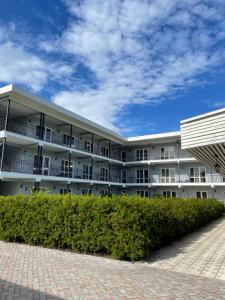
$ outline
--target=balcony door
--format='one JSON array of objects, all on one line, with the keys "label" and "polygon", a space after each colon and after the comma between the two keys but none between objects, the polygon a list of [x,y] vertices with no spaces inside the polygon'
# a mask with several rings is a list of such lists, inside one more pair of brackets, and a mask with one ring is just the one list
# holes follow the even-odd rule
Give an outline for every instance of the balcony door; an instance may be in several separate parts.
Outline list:
[{"label": "balcony door", "polygon": [[189,172],[190,178],[190,182],[195,182],[197,183],[202,182],[206,182],[206,171],[205,167],[194,167],[190,168],[190,174]]},{"label": "balcony door", "polygon": [[92,178],[92,165],[86,164],[84,164],[83,167],[83,179],[87,179],[91,180]]},{"label": "balcony door", "polygon": [[39,160],[39,158],[38,155],[34,155],[34,161],[33,172],[34,174],[38,174],[39,172],[39,164],[40,166],[40,174],[47,176],[51,175],[50,174],[50,166],[51,158],[48,156],[41,156]]},{"label": "balcony door", "polygon": [[163,183],[175,183],[176,179],[175,181],[175,169],[173,168],[163,168],[161,169],[161,173],[160,182]]},{"label": "balcony door", "polygon": [[148,169],[142,169],[140,170],[136,170],[136,183],[148,183]]},{"label": "balcony door", "polygon": [[73,172],[73,163],[74,162],[70,161],[70,168],[69,165],[69,160],[62,160],[61,163],[61,176],[65,177],[69,177],[69,175],[72,176]]},{"label": "balcony door", "polygon": [[108,181],[109,180],[108,176],[109,178],[109,169],[107,168],[102,167],[101,170],[101,174],[100,175],[101,181]]}]

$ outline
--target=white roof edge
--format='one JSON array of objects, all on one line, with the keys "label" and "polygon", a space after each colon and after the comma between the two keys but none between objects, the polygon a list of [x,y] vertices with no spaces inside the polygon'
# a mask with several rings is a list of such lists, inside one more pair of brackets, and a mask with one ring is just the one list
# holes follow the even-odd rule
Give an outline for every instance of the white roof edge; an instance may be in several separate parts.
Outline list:
[{"label": "white roof edge", "polygon": [[132,137],[128,138],[121,135],[111,130],[92,121],[75,113],[68,110],[54,103],[47,101],[40,97],[33,94],[32,92],[26,91],[20,88],[13,84],[8,85],[0,88],[0,96],[1,94],[10,93],[17,93],[33,100],[42,104],[43,105],[47,106],[52,109],[59,111],[66,115],[86,124],[91,125],[89,126],[94,127],[100,131],[115,137],[115,138],[119,139],[125,143],[133,142],[137,141],[155,140],[163,138],[176,137],[180,137],[181,133],[180,131],[169,132],[156,134]]},{"label": "white roof edge", "polygon": [[14,92],[24,96],[42,104],[47,106],[52,109],[59,111],[68,116],[72,117],[80,122],[82,122],[96,128],[97,129],[104,132],[104,133],[109,134],[126,143],[127,139],[121,135],[111,130],[92,121],[75,113],[60,106],[52,102],[45,100],[42,98],[33,94],[32,92],[26,91],[12,84],[11,84],[4,87],[0,88],[0,94]]},{"label": "white roof edge", "polygon": [[128,138],[128,142],[141,141],[147,140],[151,140],[165,138],[179,137],[181,134],[181,132],[179,131],[173,131],[175,132],[170,132],[155,134],[148,135],[142,136],[132,137]]},{"label": "white roof edge", "polygon": [[182,124],[190,122],[196,120],[204,118],[211,116],[215,114],[217,114],[225,112],[225,108],[221,108],[223,109],[220,109],[208,112],[208,113],[201,114],[193,117],[182,120],[181,121],[180,123]]}]

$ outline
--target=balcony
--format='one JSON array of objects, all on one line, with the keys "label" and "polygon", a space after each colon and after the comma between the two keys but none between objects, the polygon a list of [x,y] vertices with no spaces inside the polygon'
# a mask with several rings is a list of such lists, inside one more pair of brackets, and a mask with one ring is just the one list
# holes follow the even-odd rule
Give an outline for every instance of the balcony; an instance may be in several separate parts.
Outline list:
[{"label": "balcony", "polygon": [[[29,124],[16,122],[12,121],[9,121],[7,125],[7,131],[15,133],[20,135],[29,137],[34,138],[40,140],[40,139],[51,143],[63,146],[70,148],[70,144],[69,141],[64,138],[64,134],[60,134],[56,132],[49,131],[45,131],[44,135],[36,126],[33,126]],[[78,139],[73,138],[71,141],[71,148],[75,150],[77,150],[107,158],[110,158],[115,160],[119,160],[119,156],[115,153],[111,152],[110,157],[109,156],[104,154],[101,149],[101,145],[94,143],[93,146],[93,154],[91,147],[87,147],[87,146],[84,141],[82,141]],[[0,123],[0,131],[5,129],[5,120],[1,120]]]},{"label": "balcony", "polygon": [[90,180],[108,182],[120,183],[120,177],[114,175],[108,176],[104,176],[97,172],[93,172],[93,174],[87,174],[81,169],[75,168],[61,167],[57,165],[43,165],[39,166],[39,164],[32,162],[34,161],[14,160],[8,159],[4,159],[2,166],[2,172],[12,172],[37,175],[50,176],[58,177],[69,178],[92,181]]}]

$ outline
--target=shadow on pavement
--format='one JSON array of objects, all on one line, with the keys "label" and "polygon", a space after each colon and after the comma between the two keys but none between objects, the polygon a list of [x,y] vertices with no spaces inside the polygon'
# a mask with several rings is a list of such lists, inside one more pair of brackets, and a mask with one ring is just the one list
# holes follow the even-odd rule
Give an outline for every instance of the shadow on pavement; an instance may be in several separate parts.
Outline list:
[{"label": "shadow on pavement", "polygon": [[61,298],[57,296],[51,295],[44,292],[27,287],[14,283],[1,279],[0,280],[0,300],[12,300],[16,299],[21,300],[32,300],[30,299],[36,300],[34,299],[41,300],[65,300],[65,298]]},{"label": "shadow on pavement", "polygon": [[143,262],[147,263],[151,263],[156,262],[159,260],[161,261],[176,257],[178,255],[182,253],[188,253],[187,248],[191,247],[191,246],[205,237],[207,237],[210,231],[212,231],[217,227],[218,227],[220,223],[223,223],[225,218],[221,216],[221,218],[211,222],[208,224],[198,229],[198,230],[188,234],[173,242],[166,245],[152,253],[149,257],[144,260]]}]

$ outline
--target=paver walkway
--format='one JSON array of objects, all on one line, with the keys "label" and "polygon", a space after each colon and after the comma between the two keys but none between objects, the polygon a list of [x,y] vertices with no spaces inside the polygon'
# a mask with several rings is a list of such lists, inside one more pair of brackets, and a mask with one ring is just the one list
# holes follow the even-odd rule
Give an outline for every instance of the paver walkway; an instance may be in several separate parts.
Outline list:
[{"label": "paver walkway", "polygon": [[[0,242],[0,300],[21,299],[107,299],[215,299],[225,299],[225,275],[225,218],[222,218],[199,231],[156,253],[150,261],[142,263],[132,263],[104,258],[36,247],[19,244]],[[195,272],[198,276],[190,274]]]}]

